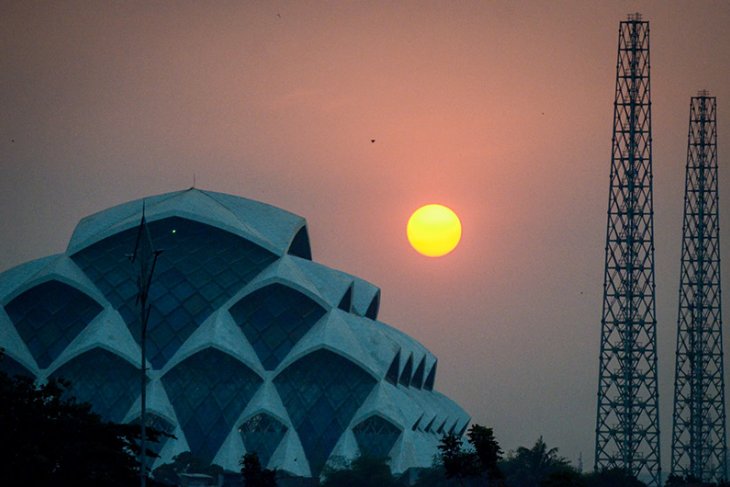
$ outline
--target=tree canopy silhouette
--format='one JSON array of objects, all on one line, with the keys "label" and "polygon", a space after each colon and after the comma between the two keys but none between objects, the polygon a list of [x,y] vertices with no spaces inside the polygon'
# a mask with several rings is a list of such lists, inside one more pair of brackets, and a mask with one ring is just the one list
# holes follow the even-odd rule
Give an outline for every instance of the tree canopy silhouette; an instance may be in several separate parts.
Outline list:
[{"label": "tree canopy silhouette", "polygon": [[321,487],[337,487],[341,486],[356,487],[394,487],[400,485],[392,474],[389,466],[387,458],[374,457],[365,455],[361,455],[346,464],[345,468],[330,469],[326,469],[324,473],[325,479]]},{"label": "tree canopy silhouette", "polygon": [[456,479],[460,485],[464,485],[466,480],[482,479],[488,485],[498,485],[503,477],[502,473],[498,465],[502,451],[494,436],[493,429],[474,424],[469,430],[467,436],[469,446],[465,447],[460,436],[453,434],[443,436],[439,445],[439,459],[447,479]]},{"label": "tree canopy silhouette", "polygon": [[568,460],[558,455],[558,448],[548,448],[541,435],[532,448],[520,447],[513,453],[511,453],[502,465],[503,470],[508,480],[508,485],[515,487],[538,487],[542,481],[548,478],[551,474],[571,468]]},{"label": "tree canopy silhouette", "polygon": [[240,462],[242,475],[244,480],[243,485],[246,487],[276,487],[276,471],[264,468],[261,464],[258,456],[256,452],[251,452],[244,455]]},{"label": "tree canopy silhouette", "polygon": [[[138,425],[110,423],[102,420],[87,403],[79,403],[68,394],[68,382],[61,380],[49,380],[46,384],[37,385],[31,377],[19,376],[11,377],[0,369],[0,429],[2,436],[0,443],[0,470],[6,487],[24,485],[72,485],[81,487],[103,485],[112,487],[133,485],[138,482],[139,470],[138,462],[140,429]],[[158,441],[161,433],[153,429],[149,431],[149,440]],[[154,452],[148,451],[150,458],[155,456]],[[2,350],[0,350],[0,364],[2,361]]]}]

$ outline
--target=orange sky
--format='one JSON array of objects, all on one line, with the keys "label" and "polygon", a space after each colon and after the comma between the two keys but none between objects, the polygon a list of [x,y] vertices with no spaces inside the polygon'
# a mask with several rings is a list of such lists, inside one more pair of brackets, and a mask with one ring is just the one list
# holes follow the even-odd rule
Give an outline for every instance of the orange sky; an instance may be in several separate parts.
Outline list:
[{"label": "orange sky", "polygon": [[[725,163],[730,148],[730,3],[721,1],[677,2],[572,1],[388,2],[32,2],[4,0],[0,5],[0,158],[0,270],[64,249],[76,222],[85,215],[142,196],[197,186],[265,201],[308,218],[315,260],[368,279],[382,288],[381,318],[419,340],[441,359],[436,387],[459,402],[478,423],[493,427],[505,450],[532,444],[539,435],[574,462],[582,451],[585,468],[592,468],[608,180],[618,24],[630,12],[641,11],[651,26],[658,332],[663,464],[668,469],[682,204],[689,98],[703,87],[718,97],[721,196],[730,191],[730,170]],[[429,259],[415,253],[405,239],[406,218],[419,206],[435,201],[450,206],[463,220],[461,246],[443,259]],[[730,228],[730,206],[721,204],[722,229]],[[730,258],[727,235],[723,235],[723,256]],[[727,264],[722,277],[730,287]]]}]

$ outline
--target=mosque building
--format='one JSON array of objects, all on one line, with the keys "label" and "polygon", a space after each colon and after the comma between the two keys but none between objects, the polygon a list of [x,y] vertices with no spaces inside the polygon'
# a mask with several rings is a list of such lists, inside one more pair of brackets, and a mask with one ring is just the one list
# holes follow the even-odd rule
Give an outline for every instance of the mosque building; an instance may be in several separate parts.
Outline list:
[{"label": "mosque building", "polygon": [[0,274],[0,345],[6,356],[0,365],[6,372],[27,374],[41,381],[60,377],[70,381],[70,391],[79,401],[89,402],[104,419],[116,422],[140,421],[140,315],[137,300],[138,269],[129,261],[138,237],[143,212],[155,248],[160,250],[149,291],[150,312],[146,344],[147,370],[146,396],[147,423],[174,436],[154,446],[160,455],[152,468],[169,461],[186,450],[204,461],[238,472],[243,453],[256,451],[263,465],[295,476],[317,477],[327,463],[363,454],[389,458],[394,474],[431,465],[441,436],[448,433],[463,434],[471,420],[461,407],[434,389],[438,359],[410,336],[377,320],[381,290],[363,279],[313,262],[305,219],[270,205],[227,194],[191,189],[128,202],[81,219],[65,252],[24,263]]}]

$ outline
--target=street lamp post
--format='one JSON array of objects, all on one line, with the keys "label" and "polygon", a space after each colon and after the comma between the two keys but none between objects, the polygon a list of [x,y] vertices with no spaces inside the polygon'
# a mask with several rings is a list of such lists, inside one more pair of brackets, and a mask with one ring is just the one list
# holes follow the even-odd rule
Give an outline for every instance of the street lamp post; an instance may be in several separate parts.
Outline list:
[{"label": "street lamp post", "polygon": [[136,301],[139,306],[140,314],[140,341],[141,353],[140,374],[141,386],[140,406],[141,410],[140,419],[141,426],[140,455],[140,487],[146,487],[147,464],[146,457],[146,344],[147,327],[150,313],[150,306],[148,301],[151,282],[157,260],[162,250],[155,250],[145,216],[145,208],[143,203],[142,215],[137,235],[134,251],[129,257],[132,264],[136,265],[138,269],[137,278],[138,291]]}]

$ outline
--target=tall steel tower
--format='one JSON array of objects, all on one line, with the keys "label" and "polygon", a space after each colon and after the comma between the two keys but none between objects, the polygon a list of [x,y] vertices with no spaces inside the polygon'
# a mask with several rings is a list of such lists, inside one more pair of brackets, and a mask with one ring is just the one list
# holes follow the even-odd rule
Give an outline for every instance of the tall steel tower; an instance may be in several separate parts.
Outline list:
[{"label": "tall steel tower", "polygon": [[620,23],[613,125],[612,150],[605,259],[603,311],[602,316],[596,431],[595,470],[621,468],[652,486],[660,486],[660,452],[659,439],[654,258],[649,33],[649,22],[642,21],[641,14],[633,14]]},{"label": "tall steel tower", "polygon": [[716,98],[701,90],[697,97],[691,97],[685,187],[684,210],[675,374],[671,472],[682,477],[691,476],[704,482],[718,482],[726,480],[726,424],[724,390],[721,306],[718,177],[716,116]]}]

